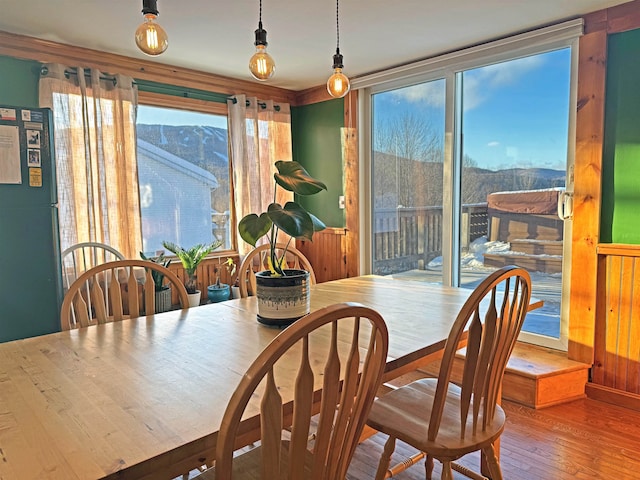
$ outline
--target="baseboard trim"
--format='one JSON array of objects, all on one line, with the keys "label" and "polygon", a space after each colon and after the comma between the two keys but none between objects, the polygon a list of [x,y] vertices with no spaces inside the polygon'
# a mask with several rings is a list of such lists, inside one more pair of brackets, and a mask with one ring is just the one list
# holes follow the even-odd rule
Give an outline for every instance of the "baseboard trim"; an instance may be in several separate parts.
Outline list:
[{"label": "baseboard trim", "polygon": [[640,395],[631,393],[592,383],[587,383],[585,389],[587,397],[593,399],[616,405],[637,411],[640,411]]}]

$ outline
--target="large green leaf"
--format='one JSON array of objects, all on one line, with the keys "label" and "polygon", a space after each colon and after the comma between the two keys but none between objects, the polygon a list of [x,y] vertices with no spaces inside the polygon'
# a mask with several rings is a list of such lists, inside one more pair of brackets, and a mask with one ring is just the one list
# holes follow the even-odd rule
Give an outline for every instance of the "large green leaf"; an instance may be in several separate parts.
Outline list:
[{"label": "large green leaf", "polygon": [[271,229],[272,222],[267,213],[265,212],[259,216],[255,214],[248,214],[238,223],[238,230],[242,239],[250,245],[255,247],[257,241]]},{"label": "large green leaf", "polygon": [[184,248],[174,243],[166,241],[161,242],[165,248],[176,255],[181,262],[188,275],[192,276],[203,259],[212,251],[222,245],[222,241],[215,241],[208,244],[197,244],[189,248]]},{"label": "large green leaf", "polygon": [[327,189],[326,185],[322,182],[310,176],[306,170],[297,162],[293,161],[280,161],[274,163],[279,173],[274,174],[275,182],[286,190],[291,191],[299,195],[312,195]]},{"label": "large green leaf", "polygon": [[326,228],[326,225],[319,219],[314,215],[310,213],[309,214],[310,218],[311,217],[313,224],[314,230],[315,232],[323,230]]},{"label": "large green leaf", "polygon": [[314,232],[314,223],[309,213],[301,206],[294,202],[287,202],[284,207],[276,203],[270,204],[268,208],[268,214],[272,222],[276,225],[283,231],[294,238],[306,238],[311,240]]}]

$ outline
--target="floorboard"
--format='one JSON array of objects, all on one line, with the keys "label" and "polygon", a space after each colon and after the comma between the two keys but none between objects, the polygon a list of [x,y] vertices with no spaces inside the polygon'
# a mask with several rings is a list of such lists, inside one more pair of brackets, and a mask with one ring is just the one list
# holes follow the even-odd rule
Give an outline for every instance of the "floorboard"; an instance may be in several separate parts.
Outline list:
[{"label": "floorboard", "polygon": [[[573,402],[538,410],[507,402],[503,403],[508,420],[501,442],[501,464],[505,480],[542,480],[597,479],[640,480],[640,412],[634,411],[589,399],[582,399]],[[367,480],[373,478],[378,459],[386,436],[377,433],[358,447],[349,472],[349,480]],[[394,477],[400,480],[424,480],[424,464],[420,463]],[[470,468],[477,468],[479,455],[470,455],[459,462]],[[440,468],[437,463],[434,478],[440,478]],[[414,453],[412,449],[405,446],[402,453]],[[454,472],[455,480],[467,478]]]},{"label": "floorboard", "polygon": [[[572,480],[577,479],[640,480],[640,412],[586,398],[563,404],[536,410],[509,402],[503,402],[507,416],[507,424],[501,440],[501,464],[505,480]],[[373,478],[386,436],[377,433],[358,446],[349,470],[347,480],[369,480]],[[424,480],[424,465],[422,462],[395,476],[399,480]],[[479,455],[473,454],[459,460],[463,465],[475,469],[479,463]],[[398,458],[416,453],[414,449],[399,442],[396,451]],[[433,479],[440,479],[441,470],[437,461]],[[461,480],[467,478],[454,472],[454,480]]]}]

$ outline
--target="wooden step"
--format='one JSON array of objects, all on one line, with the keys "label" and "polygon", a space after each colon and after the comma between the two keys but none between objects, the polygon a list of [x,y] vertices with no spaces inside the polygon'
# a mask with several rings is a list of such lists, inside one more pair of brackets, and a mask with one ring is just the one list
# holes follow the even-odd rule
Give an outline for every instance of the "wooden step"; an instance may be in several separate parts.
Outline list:
[{"label": "wooden step", "polygon": [[561,256],[563,253],[563,241],[528,239],[519,239],[510,241],[511,251],[533,255],[554,255]]},{"label": "wooden step", "polygon": [[562,270],[562,256],[552,255],[539,255],[517,254],[506,254],[496,253],[492,254],[484,253],[484,265],[499,268],[508,265],[516,265],[524,268],[530,271],[535,271],[549,273],[560,273]]},{"label": "wooden step", "polygon": [[[503,398],[529,407],[538,409],[574,400],[585,397],[585,386],[588,380],[589,365],[569,360],[564,352],[525,343],[518,342],[508,363],[503,381]],[[441,362],[437,361],[389,383],[393,385],[399,385],[422,377],[437,376]],[[462,362],[455,361],[453,373],[453,381],[460,382]],[[464,355],[464,348],[459,353],[460,358]]]}]

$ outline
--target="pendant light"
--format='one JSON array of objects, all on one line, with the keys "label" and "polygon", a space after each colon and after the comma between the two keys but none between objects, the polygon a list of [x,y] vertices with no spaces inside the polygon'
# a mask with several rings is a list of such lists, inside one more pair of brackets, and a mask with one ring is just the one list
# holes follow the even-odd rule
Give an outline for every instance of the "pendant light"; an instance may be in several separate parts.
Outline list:
[{"label": "pendant light", "polygon": [[157,4],[157,0],[143,0],[143,7],[142,12],[144,16],[144,21],[137,29],[135,33],[135,41],[140,50],[146,54],[153,56],[163,53],[168,48],[168,37],[164,29],[158,24],[155,21],[158,15]]},{"label": "pendant light", "polygon": [[267,53],[266,48],[268,44],[266,39],[267,33],[263,28],[261,19],[262,11],[262,0],[259,1],[259,18],[258,29],[255,30],[255,40],[256,52],[251,58],[249,62],[249,68],[253,77],[261,81],[266,81],[274,75],[275,71],[275,63],[272,57]]},{"label": "pendant light", "polygon": [[327,81],[327,90],[330,95],[335,98],[342,98],[350,91],[350,83],[348,78],[342,73],[343,65],[343,57],[340,53],[339,44],[339,0],[336,0],[336,22],[337,44],[336,52],[333,58],[333,66],[334,72]]}]

